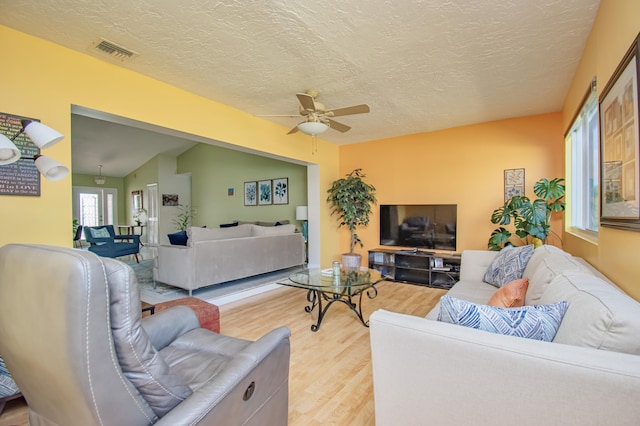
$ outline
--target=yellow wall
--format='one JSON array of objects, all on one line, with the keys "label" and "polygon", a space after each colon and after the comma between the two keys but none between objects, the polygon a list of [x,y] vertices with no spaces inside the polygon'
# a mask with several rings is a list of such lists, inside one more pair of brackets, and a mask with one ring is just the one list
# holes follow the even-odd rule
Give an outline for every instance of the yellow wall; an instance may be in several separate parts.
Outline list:
[{"label": "yellow wall", "polygon": [[[304,134],[286,135],[287,129],[233,108],[201,97],[109,63],[0,25],[0,38],[5,60],[0,68],[0,80],[11,83],[3,86],[0,111],[36,118],[67,136],[64,140],[43,153],[71,166],[71,143],[70,136],[71,106],[76,105],[220,141],[309,163],[319,164],[320,188],[327,188],[338,175],[338,147],[318,139],[318,152],[312,156],[310,138]],[[71,177],[61,181],[51,182],[42,179],[41,197],[27,197],[1,196],[0,223],[4,223],[0,238],[0,245],[13,242],[37,243],[72,246],[69,227],[72,220]],[[321,202],[318,222],[321,238],[321,263],[328,262],[338,250],[338,234],[334,229],[328,206]]]},{"label": "yellow wall", "polygon": [[[620,61],[640,30],[640,3],[636,0],[602,0],[593,28],[588,40],[580,63],[565,101],[563,112],[563,127],[565,131],[569,127],[592,78],[596,75],[598,82],[598,93],[601,93]],[[640,233],[600,227],[597,245],[567,233],[564,237],[565,248],[573,254],[584,258],[615,282],[634,298],[640,300],[640,268],[637,263],[640,250]]]},{"label": "yellow wall", "polygon": [[[457,251],[468,249],[486,249],[488,239],[495,226],[490,221],[491,212],[504,203],[503,187],[504,169],[525,168],[526,195],[533,197],[533,184],[542,177],[550,178],[563,177],[563,140],[560,113],[549,114],[490,122],[427,133],[392,138],[340,147],[340,174],[346,174],[356,168],[362,168],[367,176],[366,181],[376,187],[378,204],[458,204]],[[379,243],[379,228],[378,207],[368,227],[357,232],[366,246],[361,252],[366,259],[366,250],[377,247]],[[343,251],[348,251],[348,234],[346,230],[341,235],[341,246]],[[561,232],[561,224],[555,224],[555,230]]]}]

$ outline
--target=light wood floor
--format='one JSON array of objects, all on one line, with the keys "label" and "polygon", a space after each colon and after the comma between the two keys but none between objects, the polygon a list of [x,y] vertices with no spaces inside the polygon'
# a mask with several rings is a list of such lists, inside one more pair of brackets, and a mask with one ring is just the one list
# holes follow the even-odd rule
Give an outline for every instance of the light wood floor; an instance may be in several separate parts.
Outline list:
[{"label": "light wood floor", "polygon": [[[330,308],[318,332],[311,332],[310,327],[317,318],[317,312],[305,313],[306,291],[299,289],[285,287],[226,305],[221,306],[221,332],[227,335],[254,340],[277,326],[288,326],[291,331],[291,354],[289,388],[289,426],[334,425],[374,425],[374,408],[369,335],[369,329],[363,326],[345,305],[337,303]],[[378,296],[371,300],[363,298],[363,313],[366,319],[375,309],[385,309],[424,317],[446,291],[407,284],[385,282],[378,285]],[[26,406],[22,399],[9,404],[0,418],[0,426],[13,425],[28,425]]]}]

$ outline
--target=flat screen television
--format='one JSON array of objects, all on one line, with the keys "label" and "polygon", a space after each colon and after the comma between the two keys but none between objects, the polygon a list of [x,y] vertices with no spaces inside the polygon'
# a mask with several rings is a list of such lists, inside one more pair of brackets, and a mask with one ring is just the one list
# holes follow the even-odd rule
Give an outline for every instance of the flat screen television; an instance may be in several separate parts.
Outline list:
[{"label": "flat screen television", "polygon": [[449,250],[456,251],[457,223],[457,204],[425,204],[403,205],[390,205],[382,204],[380,208],[380,245],[406,247],[422,249]]}]

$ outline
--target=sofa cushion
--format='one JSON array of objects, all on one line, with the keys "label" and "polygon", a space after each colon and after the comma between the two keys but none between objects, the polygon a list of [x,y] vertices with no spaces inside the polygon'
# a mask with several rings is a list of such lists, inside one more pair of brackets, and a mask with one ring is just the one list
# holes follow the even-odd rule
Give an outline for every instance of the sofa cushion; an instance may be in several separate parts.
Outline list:
[{"label": "sofa cushion", "polygon": [[[496,291],[496,288],[492,285],[483,282],[479,280],[462,280],[456,283],[447,293],[447,295],[478,304],[485,304]],[[440,303],[439,301],[426,316],[425,318],[432,320],[437,320],[440,309]]]},{"label": "sofa cushion", "polygon": [[492,262],[484,276],[484,281],[497,287],[500,287],[509,282],[523,277],[523,272],[534,251],[533,245],[518,247],[506,246],[501,250]]},{"label": "sofa cushion", "polygon": [[618,288],[589,273],[575,272],[566,272],[556,276],[548,286],[540,300],[541,303],[550,303],[560,300],[567,300],[570,305],[555,338],[554,342],[633,354],[640,355],[640,304]]},{"label": "sofa cushion", "polygon": [[476,329],[503,335],[507,335],[545,341],[552,341],[558,329],[568,305],[565,301],[548,305],[528,306],[513,308],[503,308],[476,304],[446,295],[441,298],[441,308],[438,320],[444,322],[460,325]]},{"label": "sofa cushion", "polygon": [[174,373],[152,344],[146,332],[141,324],[141,314],[139,292],[134,272],[129,266],[112,259],[104,258],[103,262],[109,286],[111,330],[118,360],[124,374],[136,388],[152,409],[158,416],[162,416],[193,393],[190,388],[178,375]]},{"label": "sofa cushion", "polygon": [[524,305],[525,296],[528,286],[529,278],[523,278],[509,282],[498,289],[489,300],[487,303],[489,306],[504,307],[502,308],[520,307]]},{"label": "sofa cushion", "polygon": [[189,233],[189,246],[201,241],[218,240],[247,237],[251,236],[251,227],[254,225],[245,225],[247,224],[226,228],[209,228],[191,227]]},{"label": "sofa cushion", "polygon": [[179,245],[186,246],[187,244],[188,239],[187,232],[185,231],[177,231],[179,232],[171,233],[167,235],[171,245]]},{"label": "sofa cushion", "polygon": [[252,225],[251,236],[265,236],[278,235],[291,234],[295,232],[295,225],[291,224],[285,224],[287,225],[275,226],[266,226]]},{"label": "sofa cushion", "polygon": [[263,226],[277,226],[289,224],[291,222],[288,220],[279,220],[281,221],[267,222],[259,221],[255,223],[256,225]]},{"label": "sofa cushion", "polygon": [[[530,269],[526,267],[525,272],[529,272],[529,285],[525,299],[525,305],[530,305],[539,304],[542,296],[546,290],[550,282],[558,275],[564,272],[578,272],[589,273],[589,269],[575,258],[560,249],[554,247],[551,249],[547,248],[545,255],[537,258],[535,268]],[[541,249],[539,247],[536,252]]]}]

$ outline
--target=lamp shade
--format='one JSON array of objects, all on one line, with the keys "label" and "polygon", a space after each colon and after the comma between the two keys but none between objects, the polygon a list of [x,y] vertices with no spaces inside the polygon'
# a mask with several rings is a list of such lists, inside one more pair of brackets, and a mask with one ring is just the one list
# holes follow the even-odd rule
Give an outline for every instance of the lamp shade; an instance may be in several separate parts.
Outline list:
[{"label": "lamp shade", "polygon": [[314,136],[323,133],[330,127],[326,124],[321,122],[316,122],[310,121],[308,122],[304,122],[297,125],[298,129],[302,132],[308,135]]},{"label": "lamp shade", "polygon": [[0,165],[4,165],[14,163],[20,159],[21,154],[19,150],[13,142],[5,136],[0,133]]},{"label": "lamp shade", "polygon": [[35,145],[42,149],[52,146],[64,138],[64,136],[55,130],[37,121],[23,120],[23,127],[24,131]]},{"label": "lamp shade", "polygon": [[69,169],[57,161],[48,157],[39,155],[35,159],[35,164],[37,168],[44,177],[48,180],[55,181],[60,180],[67,176],[69,172]]},{"label": "lamp shade", "polygon": [[308,207],[306,206],[297,206],[296,209],[296,220],[298,220],[303,221],[308,220]]}]

